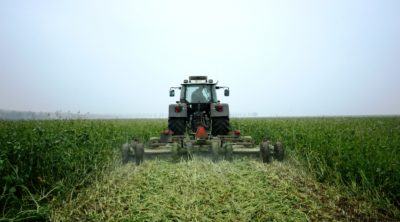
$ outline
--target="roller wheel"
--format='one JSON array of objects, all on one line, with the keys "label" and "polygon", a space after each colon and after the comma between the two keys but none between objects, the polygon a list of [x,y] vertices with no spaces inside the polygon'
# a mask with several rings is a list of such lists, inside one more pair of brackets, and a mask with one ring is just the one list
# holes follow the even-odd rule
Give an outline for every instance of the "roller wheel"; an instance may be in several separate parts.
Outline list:
[{"label": "roller wheel", "polygon": [[266,142],[262,142],[260,145],[260,152],[261,158],[264,164],[265,163],[270,163],[271,161],[271,155],[269,146],[269,142],[267,140]]},{"label": "roller wheel", "polygon": [[225,160],[232,161],[233,159],[233,149],[232,144],[224,144]]},{"label": "roller wheel", "polygon": [[212,160],[214,161],[218,161],[219,159],[220,152],[221,146],[220,147],[221,143],[218,141],[213,141],[211,142],[212,156]]},{"label": "roller wheel", "polygon": [[133,162],[134,158],[133,151],[133,147],[137,146],[136,145],[136,143],[134,142],[130,143],[125,143],[122,147],[121,154],[122,152],[122,163],[125,164],[131,162]]},{"label": "roller wheel", "polygon": [[227,117],[220,117],[216,118],[213,118],[212,121],[212,134],[213,136],[222,135],[228,135],[231,130],[230,124],[229,122],[229,118]]},{"label": "roller wheel", "polygon": [[144,157],[144,148],[143,144],[139,143],[138,143],[135,148],[135,159],[136,165],[140,165],[143,161]]},{"label": "roller wheel", "polygon": [[186,125],[185,122],[185,118],[169,118],[168,123],[168,127],[173,133],[173,135],[183,135],[185,132]]},{"label": "roller wheel", "polygon": [[284,148],[282,143],[281,142],[277,142],[274,146],[274,158],[278,160],[279,161],[283,161],[284,157]]}]

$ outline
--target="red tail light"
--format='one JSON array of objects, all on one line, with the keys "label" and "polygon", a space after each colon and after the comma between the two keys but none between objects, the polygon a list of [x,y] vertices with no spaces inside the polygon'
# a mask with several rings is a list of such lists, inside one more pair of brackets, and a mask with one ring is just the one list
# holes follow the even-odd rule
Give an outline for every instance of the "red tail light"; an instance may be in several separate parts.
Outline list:
[{"label": "red tail light", "polygon": [[175,112],[179,113],[180,112],[182,111],[182,107],[180,106],[175,106]]},{"label": "red tail light", "polygon": [[215,111],[222,112],[223,110],[223,106],[221,105],[216,105],[215,109],[217,110]]}]

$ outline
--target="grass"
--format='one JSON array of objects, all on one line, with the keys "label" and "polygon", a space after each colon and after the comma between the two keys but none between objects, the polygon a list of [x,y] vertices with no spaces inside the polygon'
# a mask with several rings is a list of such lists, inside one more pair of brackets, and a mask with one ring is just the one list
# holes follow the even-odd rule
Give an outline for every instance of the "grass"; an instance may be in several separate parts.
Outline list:
[{"label": "grass", "polygon": [[159,161],[150,161],[139,167],[129,165],[118,167],[113,171],[78,194],[78,195],[53,211],[52,219],[58,221],[202,221],[326,221],[350,219],[355,220],[363,220],[367,218],[379,218],[370,203],[358,201],[354,204],[348,203],[349,197],[337,190],[317,182],[303,171],[293,167],[293,163],[289,162],[281,163],[277,162],[267,165],[251,160],[229,162],[223,161],[214,163],[209,160],[198,159],[194,161],[175,163]]},{"label": "grass", "polygon": [[[133,138],[146,141],[166,128],[166,120],[112,120],[108,121],[74,120],[42,121],[0,121],[0,186],[2,190],[0,197],[0,220],[56,220],[69,218],[99,220],[114,220],[111,218],[138,220],[153,217],[161,220],[174,217],[183,220],[197,219],[234,220],[246,220],[254,216],[255,220],[317,220],[382,219],[399,218],[400,192],[400,117],[369,117],[365,118],[284,118],[262,119],[232,119],[232,125],[247,135],[252,135],[258,143],[267,135],[273,140],[281,140],[292,155],[293,161],[282,164],[263,165],[257,162],[230,162],[213,163],[205,161],[184,162],[176,164],[161,162],[150,162],[137,168],[133,166],[115,166],[120,160],[120,145]],[[73,215],[63,210],[63,204]],[[210,211],[218,212],[214,219]],[[148,208],[143,208],[142,204],[148,204]],[[142,198],[139,193],[147,193]],[[192,198],[186,198],[190,193]],[[102,203],[103,207],[95,204]]]},{"label": "grass", "polygon": [[364,198],[374,199],[377,206],[383,211],[392,211],[392,203],[400,207],[400,179],[400,117],[365,117],[363,118],[297,118],[275,119],[257,119],[242,121],[234,121],[235,126],[252,135],[257,139],[261,139],[266,133],[272,138],[281,140],[287,148],[294,151],[299,159],[303,161],[309,172],[313,173],[319,181],[339,185],[343,184],[347,186],[357,195],[364,195]]},{"label": "grass", "polygon": [[24,220],[29,218],[38,220],[48,218],[49,213],[48,202],[55,198],[61,199],[88,184],[119,158],[119,146],[134,137],[141,140],[146,140],[154,131],[161,131],[163,124],[159,121],[134,121],[130,122],[118,121],[58,120],[60,121],[0,121],[0,186],[2,190],[0,197],[0,208],[2,217]]}]

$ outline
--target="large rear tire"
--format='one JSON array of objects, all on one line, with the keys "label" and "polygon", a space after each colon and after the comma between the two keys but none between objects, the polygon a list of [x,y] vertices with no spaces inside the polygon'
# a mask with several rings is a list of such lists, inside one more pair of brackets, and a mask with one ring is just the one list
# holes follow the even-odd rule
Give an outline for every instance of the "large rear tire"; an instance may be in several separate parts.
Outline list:
[{"label": "large rear tire", "polygon": [[169,118],[168,123],[168,127],[173,133],[173,135],[183,135],[185,133],[186,125],[185,118]]},{"label": "large rear tire", "polygon": [[212,134],[213,136],[224,135],[228,135],[231,130],[230,124],[229,122],[229,118],[227,117],[218,117],[216,118],[212,118]]}]

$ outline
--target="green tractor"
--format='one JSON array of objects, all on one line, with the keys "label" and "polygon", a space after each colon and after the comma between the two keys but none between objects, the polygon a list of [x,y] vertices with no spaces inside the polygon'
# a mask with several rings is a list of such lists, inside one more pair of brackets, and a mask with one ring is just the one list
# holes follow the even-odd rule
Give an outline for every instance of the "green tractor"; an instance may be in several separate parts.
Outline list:
[{"label": "green tractor", "polygon": [[123,162],[135,161],[137,165],[141,163],[146,159],[151,159],[155,157],[165,157],[174,159],[183,157],[188,158],[195,156],[208,156],[215,160],[222,159],[230,160],[239,156],[251,156],[258,158],[267,163],[273,158],[282,161],[284,157],[284,148],[281,142],[272,143],[266,138],[259,146],[255,145],[253,139],[249,136],[242,136],[240,130],[232,130],[229,120],[229,105],[218,100],[216,91],[224,88],[224,95],[229,96],[229,88],[224,86],[219,86],[217,82],[207,78],[207,76],[190,76],[188,80],[184,80],[180,87],[171,87],[169,93],[171,97],[175,97],[175,90],[180,90],[180,99],[174,104],[169,104],[168,129],[161,133],[159,137],[153,137],[145,144],[135,141],[123,145]]},{"label": "green tractor", "polygon": [[188,80],[184,80],[183,84],[179,87],[172,87],[170,90],[170,95],[172,98],[175,94],[174,89],[180,89],[180,100],[175,104],[170,104],[169,109],[168,128],[172,131],[172,135],[180,136],[185,134],[185,132],[194,135],[197,131],[199,127],[204,127],[207,132],[212,136],[227,135],[231,132],[231,129],[229,121],[229,105],[225,103],[220,103],[217,97],[216,91],[220,89],[225,89],[224,94],[229,97],[229,87],[217,86],[217,83],[214,83],[212,79],[207,80],[207,76],[190,76]]}]

